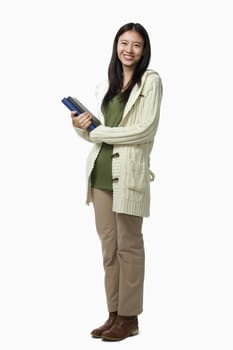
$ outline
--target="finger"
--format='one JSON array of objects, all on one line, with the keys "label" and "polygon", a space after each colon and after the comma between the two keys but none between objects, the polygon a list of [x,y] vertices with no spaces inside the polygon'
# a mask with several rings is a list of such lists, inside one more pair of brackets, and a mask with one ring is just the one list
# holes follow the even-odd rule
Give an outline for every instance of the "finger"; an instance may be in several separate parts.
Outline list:
[{"label": "finger", "polygon": [[85,122],[84,120],[81,124],[81,127],[85,129],[89,126],[90,122],[85,120]]},{"label": "finger", "polygon": [[80,124],[82,124],[86,122],[91,120],[91,118],[92,118],[90,114],[85,114],[87,113],[83,114],[81,115],[83,116],[79,117]]},{"label": "finger", "polygon": [[76,120],[74,119],[72,119],[72,123],[75,128],[76,126]]},{"label": "finger", "polygon": [[72,118],[77,117],[77,112],[76,111],[72,111],[71,114],[71,116]]},{"label": "finger", "polygon": [[92,120],[92,116],[89,114],[88,114],[85,119],[85,120],[89,122],[90,121]]}]

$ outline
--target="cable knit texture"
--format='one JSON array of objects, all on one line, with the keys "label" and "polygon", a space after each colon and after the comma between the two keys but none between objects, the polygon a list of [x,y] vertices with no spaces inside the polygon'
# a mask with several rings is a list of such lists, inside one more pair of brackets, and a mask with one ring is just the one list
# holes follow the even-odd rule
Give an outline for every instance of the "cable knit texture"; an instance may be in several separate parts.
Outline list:
[{"label": "cable knit texture", "polygon": [[107,88],[107,84],[102,84],[96,88],[96,92],[98,107],[98,116],[102,124],[89,133],[88,131],[81,129],[75,128],[76,132],[82,137],[88,141],[94,143],[93,147],[87,159],[86,175],[87,183],[87,193],[86,204],[92,203],[91,192],[91,185],[90,176],[97,156],[100,150],[102,142],[114,145],[113,150],[113,155],[118,153],[119,157],[113,157],[112,162],[113,188],[113,211],[115,212],[147,217],[150,215],[150,182],[154,177],[149,168],[150,164],[150,157],[159,120],[162,95],[162,83],[159,74],[153,70],[147,70],[143,75],[140,86],[138,84],[134,87],[126,104],[121,122],[118,127],[108,127],[104,125],[104,118],[101,111],[101,103]]}]

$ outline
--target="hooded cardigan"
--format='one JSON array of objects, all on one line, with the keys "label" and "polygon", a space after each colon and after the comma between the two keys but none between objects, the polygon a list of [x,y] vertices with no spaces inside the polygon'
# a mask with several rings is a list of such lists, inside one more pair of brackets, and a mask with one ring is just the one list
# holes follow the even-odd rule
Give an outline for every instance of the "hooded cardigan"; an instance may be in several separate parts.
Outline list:
[{"label": "hooded cardigan", "polygon": [[107,90],[107,83],[101,85],[97,87],[96,92],[98,111],[98,117],[103,124],[99,126],[90,132],[86,130],[75,128],[75,130],[81,137],[94,144],[87,159],[86,170],[87,191],[86,204],[92,203],[91,186],[91,174],[94,164],[103,142],[109,144],[113,145],[112,167],[113,185],[113,205],[112,210],[115,212],[138,216],[147,217],[150,215],[150,181],[154,181],[154,175],[150,169],[150,157],[159,120],[162,95],[162,83],[159,74],[153,70],[148,70],[142,75],[141,84],[136,84],[132,90],[128,100],[126,104],[120,124],[116,127],[108,127],[104,125],[104,118],[101,109],[101,105],[104,95]]}]

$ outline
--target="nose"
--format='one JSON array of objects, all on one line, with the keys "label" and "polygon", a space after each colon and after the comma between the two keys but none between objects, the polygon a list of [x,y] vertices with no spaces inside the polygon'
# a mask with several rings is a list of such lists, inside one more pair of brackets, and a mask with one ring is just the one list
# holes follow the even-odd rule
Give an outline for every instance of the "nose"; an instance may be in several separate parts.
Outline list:
[{"label": "nose", "polygon": [[126,48],[126,52],[130,53],[131,51],[132,53],[133,45],[129,43]]}]

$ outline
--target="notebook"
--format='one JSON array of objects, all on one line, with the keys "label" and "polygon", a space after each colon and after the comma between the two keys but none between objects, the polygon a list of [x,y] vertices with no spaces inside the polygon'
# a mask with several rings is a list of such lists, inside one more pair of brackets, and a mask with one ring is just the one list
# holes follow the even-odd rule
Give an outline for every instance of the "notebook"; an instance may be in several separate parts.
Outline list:
[{"label": "notebook", "polygon": [[61,100],[62,103],[71,111],[76,111],[78,116],[79,115],[82,113],[87,112],[91,114],[92,118],[92,122],[90,126],[89,126],[87,130],[90,131],[94,129],[101,124],[101,123],[98,118],[95,117],[78,99],[74,97],[68,96],[66,99],[66,97]]}]

